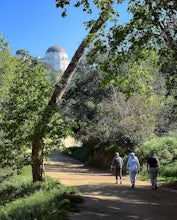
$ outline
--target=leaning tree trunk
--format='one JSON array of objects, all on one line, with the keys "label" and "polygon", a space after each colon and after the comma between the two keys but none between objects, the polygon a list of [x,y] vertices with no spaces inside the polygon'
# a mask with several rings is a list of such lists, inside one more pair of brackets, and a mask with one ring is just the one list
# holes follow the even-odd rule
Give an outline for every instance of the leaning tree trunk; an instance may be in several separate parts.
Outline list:
[{"label": "leaning tree trunk", "polygon": [[36,125],[32,142],[32,168],[33,182],[40,181],[46,182],[45,175],[43,164],[43,139],[45,136],[45,126],[49,123],[53,113],[51,110],[53,105],[58,104],[60,104],[61,100],[70,81],[79,62],[81,57],[84,53],[85,50],[93,40],[94,39],[90,36],[95,34],[100,30],[104,23],[108,20],[111,10],[107,9],[107,10],[102,11],[99,17],[91,29],[87,36],[82,42],[75,53],[70,63],[64,73],[59,83],[56,84],[55,87],[53,94],[48,103],[43,114],[43,116],[39,124]]}]

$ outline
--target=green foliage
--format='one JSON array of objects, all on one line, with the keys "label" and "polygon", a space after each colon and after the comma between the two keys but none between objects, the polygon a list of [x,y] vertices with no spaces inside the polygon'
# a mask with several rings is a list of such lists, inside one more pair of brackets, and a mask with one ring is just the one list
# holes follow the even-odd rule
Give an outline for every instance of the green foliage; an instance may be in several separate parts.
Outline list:
[{"label": "green foliage", "polygon": [[5,169],[0,168],[0,183],[1,183],[5,180],[12,176],[14,172],[13,171],[12,169],[8,167],[9,168],[5,167],[7,168]]},{"label": "green foliage", "polygon": [[1,104],[3,106],[1,114],[2,114],[1,128],[3,129],[3,141],[1,149],[1,164],[5,164],[9,163],[13,165],[16,160],[19,167],[21,161],[24,159],[24,154],[31,146],[31,138],[33,134],[34,125],[39,119],[44,109],[47,104],[48,98],[51,94],[51,86],[48,82],[44,80],[44,76],[45,72],[43,68],[39,64],[33,63],[33,59],[29,56],[24,59],[16,59],[16,66],[13,73],[13,80],[9,82],[10,84],[9,88],[6,94],[6,97]]},{"label": "green foliage", "polygon": [[[150,103],[145,105],[146,97],[138,95],[130,97],[127,101],[123,94],[115,91],[112,97],[99,105],[98,110],[98,117],[100,120],[99,122],[102,128],[102,132],[104,135],[104,139],[110,142],[116,143],[117,142],[122,143],[127,142],[127,148],[130,148],[132,142],[133,146],[134,145],[140,142],[147,137],[153,136],[156,123],[155,117],[157,108],[157,103]],[[148,113],[151,112],[151,114]]]},{"label": "green foliage", "polygon": [[[122,25],[118,24],[114,24],[108,29],[106,34],[95,41],[89,56],[90,62],[98,66],[104,73],[104,85],[106,86],[111,83],[115,84],[125,92],[128,97],[132,94],[137,91],[144,93],[150,93],[152,88],[149,83],[151,79],[148,68],[154,67],[159,65],[159,67],[167,77],[169,89],[175,88],[176,74],[176,47],[177,49],[176,36],[176,2],[172,0],[168,3],[164,1],[128,0],[128,12],[131,13],[132,17],[130,21]],[[139,67],[139,59],[144,59],[146,63],[147,58],[145,54],[142,54],[142,51],[155,51],[158,56],[155,63],[153,61],[155,57],[152,54],[148,57],[153,60],[141,72],[141,67]],[[107,54],[106,58],[100,62],[97,57],[101,56],[103,57]],[[130,65],[132,60],[132,65]]]},{"label": "green foliage", "polygon": [[[111,23],[109,27],[106,25],[107,17],[111,21],[119,15],[114,9],[115,3],[119,4],[123,2],[122,0],[112,1],[108,0],[104,1],[93,1],[93,5],[88,0],[77,1],[64,0],[60,1],[56,0],[56,7],[63,10],[64,17],[70,4],[76,7],[82,7],[83,11],[90,13],[92,12],[91,6],[95,6],[100,11],[101,16],[98,23],[92,20],[87,23],[87,27],[91,28],[94,24],[98,24],[96,30],[102,27],[98,34],[92,33],[86,39],[93,40],[92,49],[90,53],[90,61],[93,65],[91,71],[80,71],[71,86],[66,96],[67,101],[63,104],[66,116],[76,122],[78,129],[73,129],[85,142],[97,145],[100,140],[104,143],[120,143],[122,147],[125,144],[132,149],[135,144],[139,143],[148,136],[152,138],[154,130],[158,134],[176,129],[175,104],[173,97],[167,110],[162,110],[168,102],[162,103],[165,93],[175,96],[176,88],[176,53],[177,49],[176,38],[176,1],[172,0],[168,1],[162,0],[152,1],[142,0],[128,0],[128,10],[132,15],[132,19],[124,25],[120,25],[116,23]],[[9,54],[9,50],[6,43],[1,38],[0,57],[2,61],[0,65],[2,84],[1,90],[0,105],[1,114],[0,119],[0,125],[2,129],[0,132],[0,163],[4,166],[8,164],[18,168],[29,162],[26,153],[31,146],[31,142],[34,136],[39,138],[40,150],[45,147],[46,154],[48,149],[52,149],[53,145],[59,146],[61,137],[68,134],[68,124],[62,118],[61,113],[56,105],[51,108],[46,106],[52,94],[53,90],[52,86],[46,78],[46,72],[42,66],[35,60],[26,54],[20,60],[11,58]],[[166,163],[167,157],[173,159],[173,154],[167,149],[164,153],[164,157],[161,161],[162,165]],[[48,121],[51,115],[53,116],[50,122],[45,125],[44,121]],[[163,82],[161,71],[165,77],[166,83]],[[172,116],[169,121],[168,113],[173,112]],[[101,82],[107,89],[99,87]],[[128,102],[123,98],[128,98],[134,95]],[[151,101],[151,104],[147,103],[147,99]],[[54,77],[53,72],[49,76]],[[114,92],[109,86],[113,86]],[[114,89],[116,85],[118,89]]]},{"label": "green foliage", "polygon": [[56,71],[51,65],[46,63],[42,63],[42,65],[47,71],[45,75],[45,79],[52,83],[54,85],[58,82],[61,77],[62,73],[63,72]]},{"label": "green foliage", "polygon": [[162,166],[161,171],[162,174],[160,175],[167,177],[176,177],[177,169],[177,161],[173,162],[172,164],[170,164],[167,166],[163,165],[165,166]]},{"label": "green foliage", "polygon": [[[44,127],[41,120],[49,100],[53,92],[53,87],[52,83],[48,77],[46,69],[40,64],[38,60],[34,59],[24,50],[22,58],[11,57],[10,51],[5,43],[2,39],[0,47],[0,56],[2,56],[3,64],[1,64],[3,81],[4,85],[0,88],[3,95],[0,100],[0,108],[1,112],[0,119],[0,124],[1,128],[0,135],[0,166],[10,166],[14,169],[19,169],[26,164],[31,164],[31,156],[30,152],[33,136],[36,130],[40,133],[45,129],[45,134],[42,141],[42,146],[44,149],[44,156],[47,155],[52,148],[58,148],[61,144],[61,138],[65,137],[69,132],[70,122],[66,122],[63,118],[59,106],[56,105],[48,110],[54,112],[50,122]],[[47,118],[49,112],[46,112],[45,118]]]},{"label": "green foliage", "polygon": [[[10,85],[10,83],[13,79],[13,72],[15,68],[15,64],[16,64],[15,60],[12,56],[11,58],[11,52],[9,48],[9,44],[6,41],[2,36],[0,32],[0,111],[2,111],[2,107],[1,102],[7,97],[5,97],[7,92]],[[1,119],[1,114],[0,116],[0,121]],[[1,136],[1,132],[0,130],[0,134]]]},{"label": "green foliage", "polygon": [[56,0],[56,6],[57,8],[61,8],[63,11],[62,10],[62,15],[63,17],[67,16],[67,12],[68,6],[72,5],[72,7],[77,7],[75,8],[81,7],[84,13],[85,12],[91,14],[93,10],[92,7],[94,2],[94,6],[99,9],[102,10],[108,9],[108,5],[113,4],[120,3],[124,1],[122,0],[118,0],[114,1],[106,0],[102,1],[94,0],[93,3],[87,0],[83,0],[81,1],[77,0],[73,1],[69,0]]},{"label": "green foliage", "polygon": [[87,60],[83,58],[76,71],[75,75],[72,80],[63,98],[62,107],[62,109],[66,117],[74,119],[78,125],[78,128],[74,129],[79,131],[83,126],[83,129],[85,129],[85,125],[95,119],[95,118],[97,114],[97,106],[100,101],[105,97],[109,95],[109,90],[103,88],[99,88],[99,85],[102,77],[100,73],[96,71],[94,67],[88,65]]},{"label": "green foliage", "polygon": [[89,158],[92,157],[94,150],[92,147],[88,146],[85,146],[81,147],[71,147],[70,150],[70,155],[74,158],[82,162],[88,162]]},{"label": "green foliage", "polygon": [[125,173],[127,159],[128,159],[125,151],[123,147],[120,145],[113,144],[100,142],[100,143],[95,146],[88,145],[91,143],[84,143],[82,147],[75,147],[70,148],[70,156],[71,156],[82,162],[96,168],[103,169],[105,170],[110,169],[110,166],[112,162],[112,160],[115,154],[115,152],[119,152],[122,157],[123,157],[124,161],[124,166],[123,170]]},{"label": "green foliage", "polygon": [[[30,179],[31,177],[29,167],[23,170],[22,174],[17,176],[15,175],[10,178],[11,179],[6,180],[1,184],[0,189],[1,200],[0,209],[0,219],[29,219],[34,218],[43,220],[43,219],[47,220],[52,219],[67,219],[67,215],[69,211],[76,211],[77,209],[76,204],[82,202],[82,198],[78,195],[78,191],[71,187],[67,187],[62,185],[50,178],[48,178],[48,183],[44,184],[40,182],[32,183]],[[75,193],[75,195],[72,194],[73,190]]]},{"label": "green foliage", "polygon": [[176,132],[173,132],[161,137],[156,137],[150,140],[144,142],[137,150],[137,155],[139,156],[141,164],[145,164],[148,156],[149,154],[154,153],[158,161],[160,171],[160,175],[166,177],[174,177],[176,176],[177,168],[177,143]]},{"label": "green foliage", "polygon": [[[120,66],[118,62],[114,64],[115,68],[111,65],[109,65],[110,70],[109,75],[110,79],[114,75],[109,87],[104,87],[99,85],[103,84],[105,73],[94,66],[89,65],[87,59],[83,59],[81,63],[78,67],[75,75],[64,97],[62,109],[67,117],[76,120],[80,127],[77,131],[79,138],[85,143],[92,142],[92,146],[96,145],[100,142],[105,143],[118,143],[123,147],[131,148],[149,137],[153,137],[155,131],[160,133],[166,126],[166,131],[169,131],[172,127],[175,128],[175,114],[169,122],[169,113],[173,112],[174,101],[172,97],[167,100],[165,97],[166,91],[165,80],[159,71],[160,66],[158,62],[158,54],[154,51],[146,50],[142,50],[141,57],[137,60],[133,58],[125,63],[125,62]],[[107,55],[99,56],[100,62],[104,61],[109,62]],[[117,77],[115,80],[115,75],[117,72]],[[116,88],[118,84],[120,88]],[[130,90],[130,94],[126,92]],[[131,93],[131,97],[127,98]]]},{"label": "green foliage", "polygon": [[176,101],[174,97],[175,96],[170,95],[169,96],[162,98],[161,96],[160,108],[158,113],[157,114],[157,123],[156,134],[161,134],[176,130],[177,126],[177,122],[176,105]]},{"label": "green foliage", "polygon": [[[142,49],[139,53],[138,59],[134,54],[129,55],[129,57],[123,56],[121,53],[120,55],[115,52],[115,54],[110,50],[109,53],[104,59],[104,63],[99,64],[98,68],[103,72],[104,79],[101,86],[108,86],[113,85],[118,87],[120,91],[124,93],[127,98],[137,93],[140,94],[145,95],[150,99],[153,95],[153,83],[155,79],[154,75],[158,75],[161,66],[158,61],[159,58],[157,53],[155,51]],[[110,64],[110,59],[112,63]]]}]

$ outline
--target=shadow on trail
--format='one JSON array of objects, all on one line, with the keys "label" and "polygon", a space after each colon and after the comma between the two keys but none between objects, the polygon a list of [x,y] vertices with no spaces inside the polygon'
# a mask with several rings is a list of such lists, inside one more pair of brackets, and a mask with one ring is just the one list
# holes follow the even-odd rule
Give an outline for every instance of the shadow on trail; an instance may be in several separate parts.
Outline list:
[{"label": "shadow on trail", "polygon": [[[170,193],[161,189],[156,190],[152,190],[147,186],[136,186],[138,187],[131,190],[129,186],[117,185],[111,185],[99,184],[97,185],[84,185],[78,187],[81,193],[84,193],[85,204],[81,205],[82,209],[82,212],[72,216],[71,220],[78,219],[76,220],[83,219],[85,220],[90,219],[104,219],[127,220],[131,219],[152,220],[176,220],[177,206],[174,201],[170,201]],[[87,218],[84,217],[87,216]]]},{"label": "shadow on trail", "polygon": [[[50,161],[45,164],[46,172],[55,172],[59,177],[62,172],[64,173],[63,179],[66,180],[73,181],[74,184],[71,186],[78,188],[81,193],[82,193],[84,201],[80,206],[80,213],[71,213],[68,220],[100,220],[98,219],[122,220],[176,220],[177,212],[177,191],[167,190],[160,186],[157,190],[151,190],[150,184],[147,186],[142,183],[138,185],[138,181],[135,189],[130,189],[130,185],[124,183],[124,176],[123,179],[123,185],[115,184],[110,182],[110,177],[114,182],[113,174],[94,169],[84,166],[84,164],[70,157],[59,152],[53,152],[51,156],[51,164]],[[75,180],[80,181],[81,184],[75,185]],[[127,180],[126,176],[125,180]]]},{"label": "shadow on trail", "polygon": [[59,151],[52,151],[49,159],[52,161],[68,163],[73,164],[79,164],[77,165],[82,164],[83,166],[83,163],[71,157],[70,156]]},{"label": "shadow on trail", "polygon": [[104,173],[106,172],[95,169],[94,171],[94,169],[90,169],[86,166],[82,164],[76,165],[75,163],[63,164],[63,162],[59,162],[56,164],[50,164],[50,162],[46,163],[45,164],[45,170],[48,172],[52,171],[53,172],[66,172],[75,173],[75,175],[82,175],[80,174],[87,175],[91,175],[89,174],[104,176],[112,175],[113,174]]},{"label": "shadow on trail", "polygon": [[[99,170],[101,169],[91,168],[87,166],[83,163],[69,156],[58,151],[54,151],[51,153],[50,160],[46,161],[45,166],[46,171],[48,172],[52,171],[53,172],[72,172],[77,174],[75,175],[80,175],[82,172],[84,175],[88,175],[92,174],[105,176],[106,175],[112,175],[104,172],[106,171]],[[50,163],[50,161],[54,162],[54,164],[52,163]]]}]

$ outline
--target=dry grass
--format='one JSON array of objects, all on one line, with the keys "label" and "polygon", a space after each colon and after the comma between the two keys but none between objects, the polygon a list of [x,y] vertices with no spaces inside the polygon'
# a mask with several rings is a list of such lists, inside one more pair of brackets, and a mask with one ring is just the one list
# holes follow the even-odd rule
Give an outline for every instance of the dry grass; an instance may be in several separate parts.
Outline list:
[{"label": "dry grass", "polygon": [[82,143],[74,139],[73,137],[69,136],[62,141],[66,148],[67,147],[81,147]]}]

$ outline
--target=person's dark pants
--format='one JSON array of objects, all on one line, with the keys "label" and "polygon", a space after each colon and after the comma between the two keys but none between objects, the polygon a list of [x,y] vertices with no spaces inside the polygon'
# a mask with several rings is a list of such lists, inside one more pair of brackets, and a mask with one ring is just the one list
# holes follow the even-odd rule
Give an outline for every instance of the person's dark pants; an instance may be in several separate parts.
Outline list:
[{"label": "person's dark pants", "polygon": [[118,175],[121,181],[122,179],[122,168],[115,168],[115,172],[116,180],[118,180]]}]

